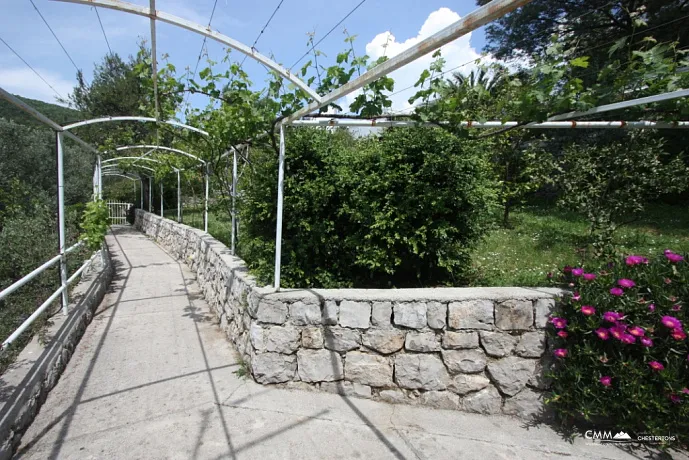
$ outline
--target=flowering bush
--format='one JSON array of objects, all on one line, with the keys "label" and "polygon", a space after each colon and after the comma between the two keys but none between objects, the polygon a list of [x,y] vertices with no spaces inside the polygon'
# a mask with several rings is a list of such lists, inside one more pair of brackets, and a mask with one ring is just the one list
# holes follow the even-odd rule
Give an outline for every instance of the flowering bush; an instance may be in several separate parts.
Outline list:
[{"label": "flowering bush", "polygon": [[675,435],[686,445],[689,432],[689,315],[689,265],[682,255],[667,250],[654,259],[631,255],[594,273],[579,267],[565,267],[561,278],[574,292],[561,302],[560,310],[550,318],[548,332],[555,362],[548,376],[552,379],[552,393],[547,402],[566,418],[583,418],[590,421],[608,421],[616,429],[638,434]]}]

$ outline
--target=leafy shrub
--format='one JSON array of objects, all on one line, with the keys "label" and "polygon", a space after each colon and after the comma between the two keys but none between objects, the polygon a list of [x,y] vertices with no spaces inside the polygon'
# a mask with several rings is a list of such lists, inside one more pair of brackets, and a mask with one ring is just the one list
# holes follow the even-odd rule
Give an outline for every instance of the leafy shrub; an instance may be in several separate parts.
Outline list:
[{"label": "leafy shrub", "polygon": [[89,248],[94,251],[100,249],[102,243],[108,230],[109,218],[109,211],[106,203],[102,200],[91,201],[86,204],[82,219],[81,226],[83,232],[80,239],[84,241]]},{"label": "leafy shrub", "polygon": [[597,273],[586,273],[580,268],[565,268],[565,278],[573,284],[574,295],[562,304],[562,310],[550,320],[549,335],[555,346],[556,363],[551,376],[553,380],[550,403],[561,415],[597,421],[601,419],[611,421],[615,428],[634,433],[661,435],[679,435],[686,444],[689,431],[689,345],[685,328],[689,325],[689,267],[684,257],[667,250],[664,255],[651,260],[641,256],[629,256]]},{"label": "leafy shrub", "polygon": [[[345,131],[290,129],[286,135],[286,162],[282,262],[282,285],[297,287],[397,287],[463,283],[470,267],[470,251],[488,228],[490,216],[489,209],[494,200],[495,190],[490,178],[490,168],[480,144],[465,142],[439,129],[413,128],[400,130],[388,129],[380,137],[354,138]],[[252,170],[245,175],[240,186],[243,196],[240,206],[240,253],[262,282],[271,282],[273,273],[277,163],[274,152],[253,152]]]}]

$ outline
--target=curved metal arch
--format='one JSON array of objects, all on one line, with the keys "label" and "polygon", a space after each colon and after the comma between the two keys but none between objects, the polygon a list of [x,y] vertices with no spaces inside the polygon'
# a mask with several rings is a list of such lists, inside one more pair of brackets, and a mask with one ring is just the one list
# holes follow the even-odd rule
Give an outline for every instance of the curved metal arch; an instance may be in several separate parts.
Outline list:
[{"label": "curved metal arch", "polygon": [[130,121],[151,122],[167,124],[173,126],[186,129],[203,135],[208,137],[209,133],[205,131],[180,122],[170,120],[162,121],[164,120],[159,121],[152,117],[132,116],[112,116],[110,117],[104,117],[85,120],[66,125],[61,128],[65,131],[88,125],[100,123],[122,121]]},{"label": "curved metal arch", "polygon": [[123,159],[131,159],[145,161],[153,162],[158,163],[163,163],[159,160],[158,160],[142,157],[113,157],[113,158],[102,160],[102,164],[108,163],[112,161],[117,161]]},{"label": "curved metal arch", "polygon": [[296,85],[307,93],[317,103],[321,103],[321,97],[302,80],[278,63],[259,53],[255,49],[212,29],[158,10],[151,11],[151,8],[141,6],[118,0],[56,0],[64,2],[107,8],[159,20],[204,36],[224,44],[265,65]]},{"label": "curved metal arch", "polygon": [[130,175],[115,173],[104,173],[103,176],[106,177],[108,176],[112,177],[116,176],[123,177],[136,182],[140,181],[141,179],[140,177],[128,176]]},{"label": "curved metal arch", "polygon": [[[149,145],[130,145],[128,146],[122,146],[115,149],[116,151],[120,151],[136,149],[153,149],[157,150],[168,151],[180,154],[194,159],[201,163],[201,164],[205,165],[208,163],[200,158],[185,151],[173,148],[161,146]],[[143,160],[143,157],[137,157]]]},{"label": "curved metal arch", "polygon": [[[122,170],[120,166],[118,165],[107,165],[104,167],[100,169],[104,172],[109,171]],[[148,170],[154,172],[155,174],[155,169],[140,165],[136,165],[135,167]]]}]

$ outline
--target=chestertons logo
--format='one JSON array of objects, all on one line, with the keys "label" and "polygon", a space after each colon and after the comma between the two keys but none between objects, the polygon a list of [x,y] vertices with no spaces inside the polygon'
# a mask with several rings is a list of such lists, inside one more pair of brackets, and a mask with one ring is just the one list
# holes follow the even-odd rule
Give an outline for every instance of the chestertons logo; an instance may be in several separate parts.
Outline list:
[{"label": "chestertons logo", "polygon": [[584,437],[588,440],[597,441],[603,443],[630,443],[634,442],[649,443],[656,443],[672,441],[676,441],[676,436],[672,435],[664,436],[641,434],[634,438],[624,431],[621,431],[615,434],[611,431],[588,430],[584,433]]}]

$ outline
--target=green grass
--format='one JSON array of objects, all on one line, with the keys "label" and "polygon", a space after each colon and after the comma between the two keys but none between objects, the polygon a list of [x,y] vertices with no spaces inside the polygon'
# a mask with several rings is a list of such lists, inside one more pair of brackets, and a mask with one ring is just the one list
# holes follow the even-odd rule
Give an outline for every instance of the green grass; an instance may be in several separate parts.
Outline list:
[{"label": "green grass", "polygon": [[[472,285],[481,286],[545,286],[547,272],[555,272],[564,265],[578,265],[591,259],[590,248],[587,242],[588,225],[586,220],[579,215],[554,208],[529,207],[513,213],[510,220],[511,228],[497,228],[490,232],[474,253],[474,270],[476,275]],[[641,220],[622,227],[615,233],[615,242],[620,253],[646,255],[658,254],[668,247],[678,252],[689,252],[689,206],[651,205]],[[226,245],[230,246],[230,217],[226,212],[220,210],[209,213],[209,233]],[[184,210],[184,223],[199,228],[203,228],[203,212],[198,210]],[[171,210],[165,217],[176,219],[176,210]]]},{"label": "green grass", "polygon": [[[475,285],[490,286],[544,286],[548,272],[555,272],[564,265],[578,265],[591,260],[591,250],[587,243],[588,223],[579,215],[551,208],[530,207],[514,213],[511,218],[511,228],[499,228],[491,232],[475,252],[474,263],[476,274]],[[689,209],[685,206],[651,205],[641,220],[619,228],[615,234],[614,241],[620,253],[646,255],[657,254],[668,248],[681,252],[689,251]]]}]

